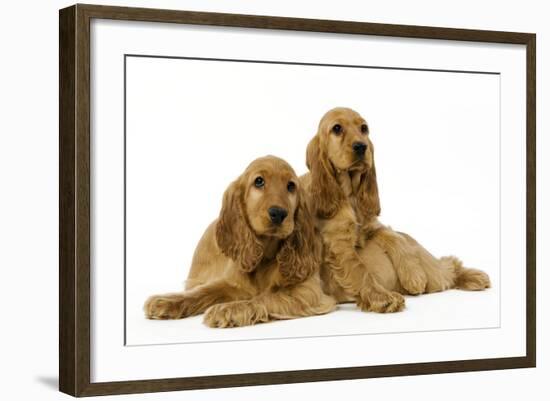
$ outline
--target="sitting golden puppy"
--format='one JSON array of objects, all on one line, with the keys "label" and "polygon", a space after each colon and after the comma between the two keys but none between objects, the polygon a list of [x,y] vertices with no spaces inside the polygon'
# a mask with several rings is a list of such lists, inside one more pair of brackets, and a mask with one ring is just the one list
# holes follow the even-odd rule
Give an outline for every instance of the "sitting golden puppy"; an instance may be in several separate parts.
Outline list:
[{"label": "sitting golden puppy", "polygon": [[224,327],[245,326],[277,319],[286,319],[327,313],[335,309],[336,301],[321,291],[319,272],[322,248],[321,242],[315,234],[313,220],[304,201],[302,191],[294,171],[284,160],[271,156],[254,160],[241,176],[230,185],[225,192],[220,216],[206,230],[196,248],[184,292],[149,297],[144,307],[146,316],[151,319],[177,319],[199,314],[205,312],[204,323],[211,327]]},{"label": "sitting golden puppy", "polygon": [[311,172],[300,178],[308,195],[308,200],[325,245],[324,263],[321,270],[324,291],[336,298],[338,302],[355,301],[363,310],[379,312],[395,312],[404,309],[404,299],[401,294],[417,294],[434,292],[452,288],[471,290],[481,290],[490,286],[489,277],[482,271],[464,268],[456,257],[435,258],[412,238],[379,223],[380,207],[372,144],[367,123],[357,112],[347,108],[336,108],[326,113],[321,120],[316,136],[310,141],[307,151],[307,165]]}]

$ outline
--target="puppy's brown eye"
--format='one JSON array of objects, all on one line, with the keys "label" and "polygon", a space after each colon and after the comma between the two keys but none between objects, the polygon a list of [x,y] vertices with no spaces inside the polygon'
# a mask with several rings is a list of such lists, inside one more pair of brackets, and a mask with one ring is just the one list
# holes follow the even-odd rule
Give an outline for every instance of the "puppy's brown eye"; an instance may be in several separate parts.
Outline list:
[{"label": "puppy's brown eye", "polygon": [[342,130],[342,126],[339,124],[335,124],[332,128],[332,132],[337,135],[341,134]]},{"label": "puppy's brown eye", "polygon": [[368,126],[366,124],[362,124],[361,127],[361,132],[366,134],[367,132],[368,134]]},{"label": "puppy's brown eye", "polygon": [[290,181],[287,185],[287,190],[291,193],[293,193],[296,189],[296,184],[294,182]]},{"label": "puppy's brown eye", "polygon": [[263,187],[265,183],[264,179],[260,176],[259,176],[255,179],[254,183],[255,187],[260,188],[262,188]]}]

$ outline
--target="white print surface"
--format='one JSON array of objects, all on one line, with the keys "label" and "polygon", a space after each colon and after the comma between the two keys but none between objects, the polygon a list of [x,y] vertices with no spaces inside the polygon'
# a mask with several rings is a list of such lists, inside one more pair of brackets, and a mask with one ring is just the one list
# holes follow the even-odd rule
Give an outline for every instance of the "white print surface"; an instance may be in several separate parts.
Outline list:
[{"label": "white print surface", "polygon": [[[126,63],[127,128],[126,133],[126,289],[126,345],[319,336],[352,333],[374,333],[499,327],[499,129],[500,75],[380,69],[156,58],[128,57]],[[349,106],[360,112],[368,121],[374,148],[383,213],[380,219],[395,228],[410,233],[438,256],[456,253],[468,265],[483,268],[496,284],[485,294],[458,293],[448,304],[444,300],[392,317],[365,316],[359,311],[265,327],[234,330],[213,330],[202,326],[200,318],[164,324],[144,319],[142,305],[149,295],[181,290],[196,245],[206,227],[219,213],[223,191],[253,159],[270,153],[283,158],[295,167],[297,174],[305,174],[305,149],[325,111],[336,106]]]},{"label": "white print surface", "polygon": [[[525,355],[525,281],[525,49],[519,46],[264,31],[95,20],[92,24],[92,381],[123,380],[481,358]],[[287,159],[300,175],[305,172],[305,148],[322,114],[333,106],[349,106],[359,111],[371,125],[382,205],[382,222],[410,234],[437,256],[456,254],[469,266],[481,268],[490,274],[494,287],[485,293],[449,292],[407,299],[407,311],[394,315],[363,314],[349,305],[329,315],[231,330],[206,329],[198,317],[174,322],[145,321],[141,309],[147,295],[181,290],[196,243],[208,223],[218,215],[223,189],[256,157],[270,153]],[[124,273],[124,140],[124,54],[140,54],[263,60],[497,72],[501,75],[278,65],[127,57],[127,250],[126,283]],[[124,346],[124,288],[126,292],[127,342]]]}]

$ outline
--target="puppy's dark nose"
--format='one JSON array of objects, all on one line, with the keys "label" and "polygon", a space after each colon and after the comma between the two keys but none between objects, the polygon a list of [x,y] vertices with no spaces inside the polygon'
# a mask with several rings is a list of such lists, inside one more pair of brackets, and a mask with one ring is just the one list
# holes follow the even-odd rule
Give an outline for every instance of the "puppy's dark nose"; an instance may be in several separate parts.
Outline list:
[{"label": "puppy's dark nose", "polygon": [[352,148],[355,154],[359,156],[364,156],[365,153],[368,145],[362,142],[355,142],[352,144]]},{"label": "puppy's dark nose", "polygon": [[287,217],[288,213],[286,209],[274,206],[268,209],[268,213],[272,222],[278,225],[282,223],[286,217]]}]

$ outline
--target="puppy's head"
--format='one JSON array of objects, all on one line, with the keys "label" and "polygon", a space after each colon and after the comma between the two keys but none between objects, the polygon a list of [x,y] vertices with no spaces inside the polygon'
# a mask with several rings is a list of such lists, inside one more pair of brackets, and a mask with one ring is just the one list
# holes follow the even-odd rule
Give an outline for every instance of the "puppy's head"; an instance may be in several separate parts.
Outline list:
[{"label": "puppy's head", "polygon": [[250,272],[254,270],[263,257],[263,245],[266,239],[280,239],[281,245],[277,256],[283,277],[287,277],[287,283],[306,278],[319,262],[313,259],[318,258],[312,220],[304,201],[296,174],[290,165],[282,159],[272,156],[266,156],[253,161],[238,179],[233,182],[225,192],[222,207],[216,228],[216,240],[223,253],[239,263],[244,270]]},{"label": "puppy's head", "polygon": [[373,166],[373,159],[372,144],[369,138],[369,129],[366,121],[360,114],[349,108],[336,108],[327,112],[320,121],[317,135],[319,138],[320,146],[326,151],[326,156],[335,169],[342,171],[350,171],[354,170],[362,172]]},{"label": "puppy's head", "polygon": [[255,234],[259,236],[270,236],[283,239],[287,237],[293,232],[295,223],[294,216],[299,200],[298,179],[292,167],[283,160],[272,156],[257,159],[250,164],[239,179],[241,187],[246,218]]},{"label": "puppy's head", "polygon": [[380,211],[377,187],[373,145],[369,137],[369,127],[364,118],[354,110],[347,108],[336,108],[327,112],[320,121],[317,134],[309,143],[307,151],[307,165],[312,175],[312,182],[313,202],[320,217],[330,218],[337,212],[345,197],[336,178],[338,174],[346,173],[350,175],[351,179],[358,183],[355,194],[360,200],[359,207],[361,212],[367,215],[378,215]]}]

